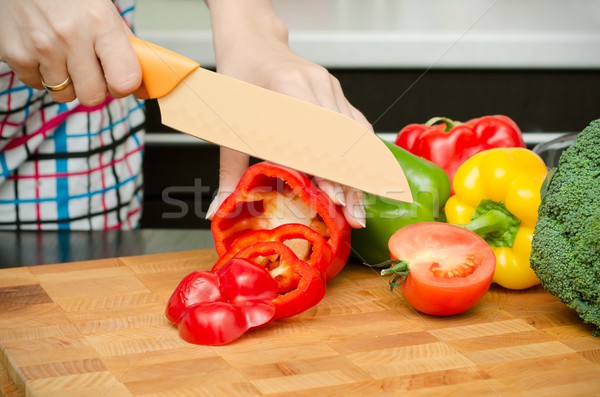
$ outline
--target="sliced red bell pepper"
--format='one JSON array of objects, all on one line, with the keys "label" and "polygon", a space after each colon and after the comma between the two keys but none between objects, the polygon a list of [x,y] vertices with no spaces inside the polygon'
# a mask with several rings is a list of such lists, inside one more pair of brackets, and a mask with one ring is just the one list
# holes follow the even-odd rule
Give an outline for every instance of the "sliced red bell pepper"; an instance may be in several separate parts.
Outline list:
[{"label": "sliced red bell pepper", "polygon": [[194,305],[184,312],[178,324],[179,334],[181,338],[190,343],[202,345],[221,345],[229,343],[241,337],[248,329],[246,318],[241,308],[228,302],[216,301],[218,302],[201,302]]},{"label": "sliced red bell pepper", "polygon": [[440,117],[433,118],[424,124],[410,124],[400,130],[394,143],[399,146],[418,156],[422,157],[436,164],[444,170],[452,182],[455,173],[459,166],[476,153],[496,147],[526,147],[520,130],[517,124],[507,116],[499,115],[492,115],[473,119],[463,123]]},{"label": "sliced red bell pepper", "polygon": [[[297,258],[293,251],[281,242],[269,241],[267,242],[258,242],[246,247],[235,253],[234,258],[242,258],[261,263],[278,283],[278,296],[274,298],[275,312],[274,319],[289,317],[300,313],[316,305],[325,296],[326,288],[326,282],[320,271],[306,262]],[[229,262],[222,258],[215,265],[212,270],[218,272]]]},{"label": "sliced red bell pepper", "polygon": [[179,284],[169,299],[165,314],[168,320],[178,325],[180,337],[191,343],[206,345],[220,345],[228,343],[240,337],[248,330],[265,324],[273,319],[276,312],[274,300],[279,297],[277,283],[266,269],[248,260],[242,259],[231,259],[222,265],[216,272],[204,271],[196,271],[186,276]]},{"label": "sliced red bell pepper", "polygon": [[[345,264],[350,252],[350,233],[351,229],[342,212],[325,193],[320,190],[307,175],[285,167],[268,162],[261,162],[248,168],[240,180],[235,190],[221,205],[213,217],[211,228],[218,256],[223,256],[239,237],[253,230],[272,229],[281,225],[291,223],[304,224],[321,234],[327,241],[331,250],[331,259],[324,273],[327,280],[338,274]],[[308,259],[301,252],[297,252],[300,259]]]},{"label": "sliced red bell pepper", "polygon": [[173,323],[177,323],[185,311],[192,305],[202,302],[215,302],[223,300],[219,286],[219,274],[207,271],[195,271],[183,278],[172,294],[167,304],[165,314],[168,320]]},{"label": "sliced red bell pepper", "polygon": [[327,241],[317,232],[311,228],[302,224],[291,223],[279,226],[273,229],[264,229],[252,231],[242,235],[233,242],[226,253],[220,257],[219,262],[224,263],[235,256],[239,251],[256,243],[272,241],[283,243],[292,249],[298,258],[302,258],[307,263],[325,273],[331,261],[331,249]]}]

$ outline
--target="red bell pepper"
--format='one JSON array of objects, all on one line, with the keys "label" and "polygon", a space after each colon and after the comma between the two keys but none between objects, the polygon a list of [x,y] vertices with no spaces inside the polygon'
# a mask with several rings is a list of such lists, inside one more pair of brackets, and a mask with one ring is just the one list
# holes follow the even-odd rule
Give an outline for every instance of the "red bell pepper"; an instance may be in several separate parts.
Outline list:
[{"label": "red bell pepper", "polygon": [[[345,264],[350,252],[350,233],[351,229],[342,212],[331,200],[328,196],[317,187],[308,176],[300,172],[268,162],[261,162],[248,168],[240,180],[235,190],[221,205],[213,217],[211,228],[218,256],[224,255],[239,237],[253,230],[272,229],[283,224],[294,223],[308,226],[323,236],[329,244],[331,256],[328,266],[324,273],[327,280],[338,274]],[[301,252],[297,252],[300,259],[307,259]]]},{"label": "red bell pepper", "polygon": [[292,249],[296,255],[312,266],[324,273],[327,271],[332,258],[331,249],[327,241],[317,232],[311,228],[301,224],[291,223],[282,225],[270,230],[266,229],[257,230],[246,233],[236,239],[230,246],[227,252],[219,258],[219,262],[224,263],[235,256],[239,251],[256,243],[272,241],[283,243]]},{"label": "red bell pepper", "polygon": [[[266,242],[258,242],[246,247],[235,253],[234,258],[240,258],[250,260],[262,265],[278,283],[278,296],[273,299],[275,307],[275,314],[273,319],[284,318],[298,314],[316,305],[325,296],[326,288],[326,283],[322,274],[319,270],[303,260],[298,259],[292,250],[281,242],[270,241]],[[230,261],[223,257],[217,261],[212,270],[218,272]]]},{"label": "red bell pepper", "polygon": [[180,337],[191,343],[205,345],[220,345],[228,343],[240,337],[248,330],[265,324],[273,319],[276,312],[275,298],[279,297],[277,283],[266,269],[248,260],[242,259],[231,259],[222,265],[217,272],[196,271],[189,274],[181,281],[169,299],[165,313],[168,320],[178,325]]},{"label": "red bell pepper", "polygon": [[463,123],[440,117],[433,118],[424,124],[410,124],[400,130],[395,140],[395,144],[418,156],[422,157],[434,163],[444,170],[452,183],[455,172],[461,164],[476,153],[489,149],[499,147],[526,147],[520,130],[516,123],[507,116],[499,115],[493,115],[473,119]]}]

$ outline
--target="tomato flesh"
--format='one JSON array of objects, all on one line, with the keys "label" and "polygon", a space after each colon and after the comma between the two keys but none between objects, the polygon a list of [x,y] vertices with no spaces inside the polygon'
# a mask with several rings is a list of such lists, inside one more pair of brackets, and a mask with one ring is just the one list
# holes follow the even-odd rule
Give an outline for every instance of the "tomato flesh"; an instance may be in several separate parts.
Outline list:
[{"label": "tomato flesh", "polygon": [[475,233],[461,227],[445,223],[431,222],[423,222],[404,227],[392,235],[388,244],[392,259],[402,259],[408,262],[409,273],[400,288],[405,300],[418,311],[431,315],[446,316],[462,313],[475,305],[487,291],[492,281],[496,263],[495,255],[487,243]]}]

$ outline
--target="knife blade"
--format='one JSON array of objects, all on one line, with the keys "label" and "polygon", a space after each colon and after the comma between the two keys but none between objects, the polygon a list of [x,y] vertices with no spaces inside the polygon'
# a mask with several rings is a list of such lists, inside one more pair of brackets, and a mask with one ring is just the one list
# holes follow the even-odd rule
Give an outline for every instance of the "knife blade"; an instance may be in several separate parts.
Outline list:
[{"label": "knife blade", "polygon": [[150,98],[157,98],[163,125],[218,145],[230,148],[257,158],[274,162],[314,176],[318,176],[366,192],[394,200],[413,203],[412,195],[404,172],[393,155],[373,132],[349,117],[304,101],[262,88],[200,67],[198,63],[172,51],[132,36],[130,40],[139,61],[142,71],[143,88]]}]

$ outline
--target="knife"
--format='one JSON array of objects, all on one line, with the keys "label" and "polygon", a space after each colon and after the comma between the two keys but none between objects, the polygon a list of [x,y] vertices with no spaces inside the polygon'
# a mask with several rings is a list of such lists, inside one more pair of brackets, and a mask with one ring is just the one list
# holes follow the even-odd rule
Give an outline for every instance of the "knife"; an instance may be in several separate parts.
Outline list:
[{"label": "knife", "polygon": [[311,175],[321,177],[362,191],[398,201],[412,203],[413,199],[405,174],[395,158],[379,137],[359,123],[345,115],[202,68],[198,63],[174,52],[136,37],[129,37],[142,69],[143,88],[149,97],[157,99],[160,110],[162,124],[209,142],[235,150],[263,160],[274,162]]}]

